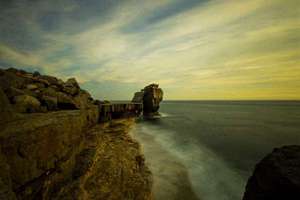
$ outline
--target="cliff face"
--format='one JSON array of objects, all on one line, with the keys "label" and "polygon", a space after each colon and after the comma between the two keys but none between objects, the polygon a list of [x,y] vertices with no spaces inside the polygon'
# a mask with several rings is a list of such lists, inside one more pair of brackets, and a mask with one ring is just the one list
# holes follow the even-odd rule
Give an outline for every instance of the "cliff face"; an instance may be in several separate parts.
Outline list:
[{"label": "cliff face", "polygon": [[133,121],[115,121],[105,124],[96,124],[99,120],[99,107],[93,104],[93,100],[88,93],[80,88],[75,79],[69,79],[66,83],[53,77],[32,74],[12,69],[0,72],[0,106],[1,110],[0,127],[0,199],[127,199],[151,199],[151,173],[144,164],[143,156],[140,151],[139,144],[130,138],[127,133],[131,126],[134,125]]},{"label": "cliff face", "polygon": [[149,116],[157,114],[159,107],[160,102],[163,100],[163,92],[161,88],[160,89],[158,84],[151,84],[147,86],[144,89],[139,92],[136,92],[132,100],[132,102],[139,103],[143,103],[143,111],[144,115]]},{"label": "cliff face", "polygon": [[299,199],[300,195],[300,146],[293,145],[274,149],[274,151],[268,155],[261,161],[256,165],[255,169],[253,174],[248,181],[243,199],[244,200],[268,200]]}]

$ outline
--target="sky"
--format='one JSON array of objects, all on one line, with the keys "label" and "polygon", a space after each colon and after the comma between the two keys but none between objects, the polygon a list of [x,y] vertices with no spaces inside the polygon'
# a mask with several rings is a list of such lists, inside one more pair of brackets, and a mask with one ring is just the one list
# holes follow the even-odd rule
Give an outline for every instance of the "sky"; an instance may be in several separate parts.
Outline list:
[{"label": "sky", "polygon": [[74,76],[83,88],[88,90],[94,98],[113,100],[130,100],[134,93],[150,83],[159,83],[164,92],[164,98],[171,100],[251,100],[255,99],[262,100],[277,99],[300,100],[300,9],[299,0],[108,0],[0,0],[0,68],[14,67],[31,71],[37,70],[42,73],[59,77],[64,80]]}]

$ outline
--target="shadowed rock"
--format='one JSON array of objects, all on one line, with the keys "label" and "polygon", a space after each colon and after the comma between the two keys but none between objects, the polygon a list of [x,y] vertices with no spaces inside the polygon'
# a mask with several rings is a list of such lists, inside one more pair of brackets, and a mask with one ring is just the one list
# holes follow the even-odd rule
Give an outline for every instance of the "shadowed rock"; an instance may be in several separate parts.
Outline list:
[{"label": "shadowed rock", "polygon": [[286,146],[279,148],[274,149],[273,152],[268,155],[261,161],[256,165],[255,169],[253,174],[248,181],[243,199],[244,200],[286,200],[300,199],[300,146],[293,145],[295,146]]}]

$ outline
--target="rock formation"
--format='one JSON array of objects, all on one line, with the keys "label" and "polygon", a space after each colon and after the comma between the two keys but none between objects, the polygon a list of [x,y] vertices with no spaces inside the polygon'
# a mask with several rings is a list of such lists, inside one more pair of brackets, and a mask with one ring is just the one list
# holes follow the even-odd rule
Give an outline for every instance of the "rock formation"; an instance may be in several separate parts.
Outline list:
[{"label": "rock formation", "polygon": [[143,103],[143,114],[146,116],[152,116],[158,114],[159,106],[160,103],[163,99],[163,92],[161,88],[160,89],[158,84],[151,84],[147,86],[139,92],[136,92],[132,100],[132,102],[139,103]]},{"label": "rock formation", "polygon": [[70,79],[65,82],[52,76],[42,75],[38,72],[30,73],[12,68],[7,70],[0,70],[0,109],[1,113],[0,126],[0,199],[12,200],[17,199],[113,199],[152,199],[151,190],[152,181],[150,172],[145,164],[139,145],[128,135],[128,131],[133,124],[130,119],[122,121],[113,121],[103,124],[98,124],[99,118],[99,101],[94,101],[88,92],[81,89],[75,79]]},{"label": "rock formation", "polygon": [[3,91],[6,95],[12,105],[13,111],[20,113],[28,113],[43,112],[59,110],[84,109],[93,106],[93,100],[88,92],[80,88],[77,82],[73,77],[64,82],[61,80],[51,76],[41,75],[36,72],[34,74],[19,70],[11,68],[7,70],[1,70],[0,75],[0,85]]},{"label": "rock formation", "polygon": [[285,200],[300,199],[300,146],[293,145],[295,146],[286,146],[279,148],[274,149],[272,153],[268,155],[261,161],[256,165],[255,169],[253,174],[248,181],[243,199],[244,200]]}]

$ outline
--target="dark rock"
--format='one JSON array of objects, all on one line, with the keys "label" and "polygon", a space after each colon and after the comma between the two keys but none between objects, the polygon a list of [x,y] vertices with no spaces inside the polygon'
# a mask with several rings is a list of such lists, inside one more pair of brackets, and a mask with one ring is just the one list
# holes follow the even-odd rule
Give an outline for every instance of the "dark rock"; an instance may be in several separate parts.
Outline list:
[{"label": "dark rock", "polygon": [[6,122],[10,120],[12,117],[13,119],[13,111],[10,103],[9,102],[9,101],[6,95],[2,90],[0,87],[0,114],[1,112],[0,117],[0,124],[4,122]]},{"label": "dark rock", "polygon": [[152,116],[153,115],[157,114],[157,113],[159,109],[159,103],[162,101],[163,97],[163,92],[161,88],[160,89],[158,84],[153,84],[146,86],[144,89],[139,92],[136,92],[132,100],[132,102],[137,103],[143,103],[143,109],[144,115]]},{"label": "dark rock", "polygon": [[248,181],[243,199],[244,200],[285,200],[300,199],[300,146],[293,145],[274,149],[272,153],[268,155],[261,161],[256,165],[255,169],[253,174]]},{"label": "dark rock", "polygon": [[40,99],[43,106],[44,104],[47,108],[47,110],[52,111],[54,111],[58,109],[58,102],[57,97],[43,95]]},{"label": "dark rock", "polygon": [[134,95],[134,96],[132,100],[132,102],[137,103],[143,103],[144,92],[142,91],[138,92],[137,91]]},{"label": "dark rock", "polygon": [[12,102],[12,101],[15,96],[24,95],[25,93],[23,90],[12,87],[11,87],[9,88],[5,91],[5,92],[9,100]]},{"label": "dark rock", "polygon": [[15,105],[16,110],[19,112],[24,113],[28,113],[37,112],[41,111],[41,105],[39,101],[39,100],[32,96],[26,95],[19,95],[14,97],[13,101]]},{"label": "dark rock", "polygon": [[33,82],[32,80],[25,77],[19,76],[18,76],[10,71],[4,71],[4,75],[0,76],[0,87],[4,90],[2,91],[6,91],[8,88],[13,87],[18,89],[25,88],[25,87],[27,84],[31,84]]},{"label": "dark rock", "polygon": [[72,97],[62,92],[57,92],[57,105],[59,109],[66,110],[79,109],[78,104],[77,105],[75,101],[74,101]]},{"label": "dark rock", "polygon": [[36,71],[33,73],[33,77],[37,77],[41,75],[38,71]]},{"label": "dark rock", "polygon": [[73,96],[77,94],[78,94],[80,86],[79,88],[79,86],[75,78],[70,78],[70,80],[69,78],[65,84],[63,84],[63,86],[62,90],[68,94],[73,95]]}]

